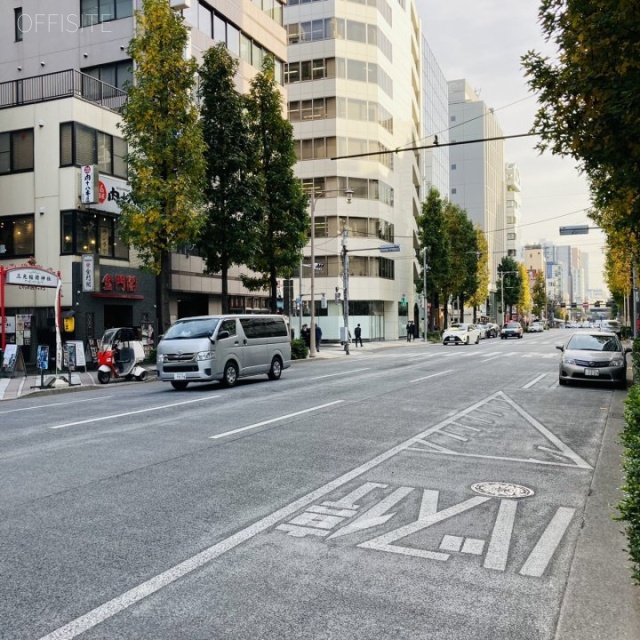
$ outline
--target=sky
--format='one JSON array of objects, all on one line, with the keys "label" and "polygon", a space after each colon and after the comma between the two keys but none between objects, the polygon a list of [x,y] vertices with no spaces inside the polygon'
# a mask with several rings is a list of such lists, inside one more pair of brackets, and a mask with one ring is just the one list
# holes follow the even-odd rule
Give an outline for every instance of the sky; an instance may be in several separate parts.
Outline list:
[{"label": "sky", "polygon": [[[528,89],[520,61],[521,56],[531,49],[552,56],[555,48],[544,40],[537,19],[540,0],[416,0],[426,39],[447,81],[466,78],[488,107],[493,108],[505,136],[526,133],[531,129],[537,108],[535,97]],[[535,148],[536,137],[505,141],[505,160],[518,164],[521,179],[522,203],[520,236],[524,245],[548,240],[557,245],[571,245],[589,253],[589,288],[605,288],[602,272],[604,261],[603,249],[605,242],[602,232],[591,229],[588,235],[559,236],[559,226],[593,225],[584,212],[590,205],[588,185],[572,159],[556,157],[547,152],[541,155]]]}]

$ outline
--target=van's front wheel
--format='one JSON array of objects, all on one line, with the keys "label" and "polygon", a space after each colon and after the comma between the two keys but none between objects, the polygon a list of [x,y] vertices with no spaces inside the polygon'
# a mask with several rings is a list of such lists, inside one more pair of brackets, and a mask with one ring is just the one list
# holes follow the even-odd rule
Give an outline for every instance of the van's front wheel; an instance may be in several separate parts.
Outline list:
[{"label": "van's front wheel", "polygon": [[187,388],[188,382],[184,381],[171,381],[171,385],[175,390],[180,391],[184,390]]},{"label": "van's front wheel", "polygon": [[276,380],[280,379],[282,372],[282,362],[278,356],[273,358],[268,376],[270,380]]},{"label": "van's front wheel", "polygon": [[233,361],[226,363],[224,370],[222,382],[225,387],[230,387],[234,386],[237,381],[238,377],[238,371],[237,366]]}]

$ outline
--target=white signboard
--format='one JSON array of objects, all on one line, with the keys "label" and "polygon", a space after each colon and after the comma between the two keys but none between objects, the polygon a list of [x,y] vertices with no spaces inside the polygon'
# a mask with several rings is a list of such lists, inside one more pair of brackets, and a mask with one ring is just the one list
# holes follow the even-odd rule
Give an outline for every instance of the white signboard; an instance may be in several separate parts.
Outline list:
[{"label": "white signboard", "polygon": [[17,268],[10,268],[6,270],[5,281],[6,284],[54,288],[58,286],[58,276],[51,272],[33,267],[21,267]]},{"label": "white signboard", "polygon": [[16,331],[16,317],[14,316],[8,316],[4,318],[5,322],[5,333],[15,333]]},{"label": "white signboard", "polygon": [[126,181],[106,176],[100,176],[98,186],[98,192],[94,208],[103,211],[114,213],[120,213],[120,199],[127,195],[131,192],[131,188]]},{"label": "white signboard", "polygon": [[81,167],[81,202],[84,204],[92,204],[97,202],[97,183],[98,175],[97,168],[93,165],[86,165]]},{"label": "white signboard", "polygon": [[91,292],[95,291],[95,259],[93,254],[82,254],[82,292]]}]

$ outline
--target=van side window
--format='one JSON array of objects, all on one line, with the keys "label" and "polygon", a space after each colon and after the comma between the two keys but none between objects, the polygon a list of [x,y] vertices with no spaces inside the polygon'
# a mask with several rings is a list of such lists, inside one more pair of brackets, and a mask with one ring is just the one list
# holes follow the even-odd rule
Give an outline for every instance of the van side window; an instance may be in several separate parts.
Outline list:
[{"label": "van side window", "polygon": [[235,319],[227,319],[222,322],[220,327],[220,331],[228,331],[230,337],[236,335],[236,323]]},{"label": "van side window", "polygon": [[259,328],[257,324],[257,319],[253,318],[241,318],[240,321],[246,337],[249,338],[255,338],[259,337]]},{"label": "van side window", "polygon": [[284,337],[288,336],[287,328],[284,319],[269,317],[259,317],[255,318],[241,318],[240,321],[247,338],[261,338]]}]

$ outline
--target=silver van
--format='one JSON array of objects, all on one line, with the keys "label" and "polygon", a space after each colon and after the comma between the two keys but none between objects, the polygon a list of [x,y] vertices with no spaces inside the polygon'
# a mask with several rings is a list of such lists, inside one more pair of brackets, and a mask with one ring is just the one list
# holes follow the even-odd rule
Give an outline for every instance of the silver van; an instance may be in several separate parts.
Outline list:
[{"label": "silver van", "polygon": [[270,380],[279,380],[282,370],[291,366],[291,351],[289,329],[282,315],[247,315],[200,316],[183,318],[175,322],[163,336],[157,348],[157,373],[160,380],[168,382],[177,390],[184,390],[190,382],[201,382],[220,381],[226,386],[233,386],[239,377],[267,374]]}]

